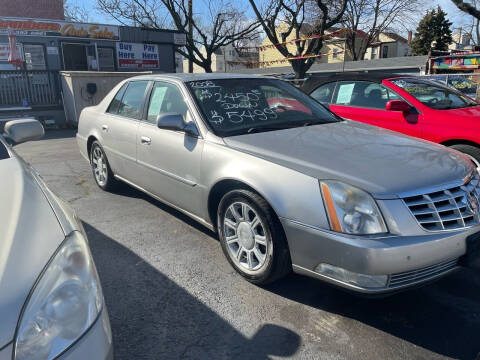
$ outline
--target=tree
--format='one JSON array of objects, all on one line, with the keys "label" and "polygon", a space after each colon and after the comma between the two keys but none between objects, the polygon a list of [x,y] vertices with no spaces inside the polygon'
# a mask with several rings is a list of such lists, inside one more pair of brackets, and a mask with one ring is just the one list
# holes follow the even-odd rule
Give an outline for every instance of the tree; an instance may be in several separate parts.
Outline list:
[{"label": "tree", "polygon": [[[304,55],[315,55],[319,54],[322,48],[326,31],[330,28],[339,23],[343,16],[346,6],[348,0],[314,0],[312,4],[319,15],[311,24],[306,21],[309,14],[309,9],[307,6],[307,0],[269,0],[262,2],[263,6],[261,9],[257,4],[255,0],[249,0],[253,10],[259,22],[267,37],[272,44],[277,44],[276,49],[286,58],[298,57]],[[316,57],[308,57],[289,60],[295,74],[296,78],[304,78],[305,74],[315,61]],[[307,40],[295,41],[294,51],[285,44],[284,44],[292,33],[297,40],[303,36],[314,35],[320,35],[313,39]],[[286,26],[279,32],[278,30],[282,24]]]},{"label": "tree", "polygon": [[477,19],[480,19],[480,9],[478,9],[477,4],[478,6],[477,1],[474,0],[469,2],[460,0],[452,0],[452,1],[460,10],[469,14]]},{"label": "tree", "polygon": [[67,19],[78,22],[88,22],[89,20],[89,13],[87,9],[84,5],[79,5],[73,1],[71,0],[64,0],[64,14]]},{"label": "tree", "polygon": [[452,24],[447,18],[447,14],[439,7],[427,12],[427,13],[420,22],[417,28],[412,44],[412,51],[413,55],[427,55],[434,44],[434,49],[444,51],[448,50],[448,46],[452,41],[452,33],[450,28]]},{"label": "tree", "polygon": [[363,60],[367,49],[376,41],[381,33],[391,29],[391,31],[405,29],[414,21],[418,21],[416,15],[422,6],[421,0],[350,0],[347,4],[346,11],[343,20],[343,27],[350,30],[346,35],[346,43],[348,51],[352,54],[353,60]]},{"label": "tree", "polygon": [[[178,48],[177,52],[201,67],[207,72],[212,72],[212,55],[222,47],[244,39],[254,38],[258,36],[258,23],[250,21],[244,15],[244,9],[228,0],[202,0],[194,3],[192,17],[189,8],[189,0],[97,0],[99,9],[114,18],[122,24],[154,29],[174,28],[186,34],[186,48]],[[195,14],[195,3],[202,13]],[[191,25],[192,31],[188,32]]]}]

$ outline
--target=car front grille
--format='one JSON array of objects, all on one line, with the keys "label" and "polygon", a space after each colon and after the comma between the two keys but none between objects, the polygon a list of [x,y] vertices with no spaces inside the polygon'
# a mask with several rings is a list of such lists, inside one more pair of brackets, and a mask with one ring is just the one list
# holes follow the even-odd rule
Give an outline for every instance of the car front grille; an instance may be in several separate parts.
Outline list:
[{"label": "car front grille", "polygon": [[394,287],[408,285],[414,283],[418,281],[427,280],[443,274],[451,270],[456,267],[458,263],[458,259],[454,259],[416,270],[393,274],[390,277],[388,287]]},{"label": "car front grille", "polygon": [[453,187],[443,190],[420,195],[403,198],[404,201],[420,225],[420,226],[429,231],[456,230],[474,225],[479,222],[480,179],[479,174],[475,173],[471,180],[464,185]]}]

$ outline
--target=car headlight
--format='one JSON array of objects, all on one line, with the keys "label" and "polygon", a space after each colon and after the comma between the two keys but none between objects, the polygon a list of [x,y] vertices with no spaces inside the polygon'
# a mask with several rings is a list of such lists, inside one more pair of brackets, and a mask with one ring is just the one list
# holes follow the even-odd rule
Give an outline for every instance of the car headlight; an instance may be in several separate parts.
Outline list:
[{"label": "car headlight", "polygon": [[80,232],[74,231],[67,237],[51,260],[33,288],[20,319],[15,341],[15,360],[47,360],[55,358],[81,337],[96,320],[102,308],[103,302],[103,297],[97,272],[86,241]]},{"label": "car headlight", "polygon": [[369,194],[364,191],[349,185],[340,182],[332,181],[321,181],[320,185],[331,227],[333,231],[351,234],[362,235],[386,233],[387,229],[381,213],[375,201]]}]

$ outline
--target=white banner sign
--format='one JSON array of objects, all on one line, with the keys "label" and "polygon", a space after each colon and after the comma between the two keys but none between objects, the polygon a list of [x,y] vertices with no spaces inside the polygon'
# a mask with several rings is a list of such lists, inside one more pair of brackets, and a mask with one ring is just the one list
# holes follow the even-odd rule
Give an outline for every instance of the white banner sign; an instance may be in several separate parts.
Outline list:
[{"label": "white banner sign", "polygon": [[157,45],[149,44],[132,43],[118,42],[116,45],[117,50],[118,68],[124,68],[147,69],[159,68],[159,62],[158,47]]}]

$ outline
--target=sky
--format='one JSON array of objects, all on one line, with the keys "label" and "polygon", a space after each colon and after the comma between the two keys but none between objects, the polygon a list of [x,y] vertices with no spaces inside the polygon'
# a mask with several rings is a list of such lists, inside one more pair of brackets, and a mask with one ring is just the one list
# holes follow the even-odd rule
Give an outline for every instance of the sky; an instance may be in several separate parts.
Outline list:
[{"label": "sky", "polygon": [[[89,22],[109,24],[114,24],[117,22],[115,20],[107,15],[103,14],[96,9],[97,0],[69,0],[68,2],[74,5],[76,4],[83,7],[87,9],[92,9],[89,12]],[[449,20],[454,23],[452,30],[455,31],[461,24],[461,23],[466,21],[465,15],[460,12],[450,0],[435,0],[431,2],[430,8],[440,5],[443,10],[447,12],[449,16]]]}]

